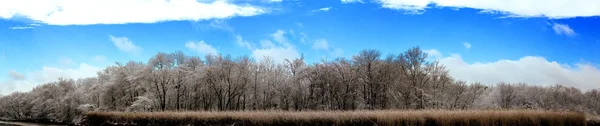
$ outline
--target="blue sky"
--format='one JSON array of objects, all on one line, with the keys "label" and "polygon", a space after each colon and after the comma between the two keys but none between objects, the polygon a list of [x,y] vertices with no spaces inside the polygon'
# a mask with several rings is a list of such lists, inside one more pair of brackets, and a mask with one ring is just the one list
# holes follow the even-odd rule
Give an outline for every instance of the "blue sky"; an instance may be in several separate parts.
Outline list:
[{"label": "blue sky", "polygon": [[560,4],[569,0],[549,0],[490,1],[470,0],[456,1],[434,0],[367,0],[293,1],[284,0],[240,1],[153,0],[143,1],[85,0],[81,2],[69,0],[52,0],[36,5],[29,5],[27,0],[10,0],[0,2],[0,95],[18,91],[27,91],[39,84],[54,81],[59,77],[76,78],[95,76],[95,72],[115,62],[146,61],[156,53],[182,51],[189,55],[203,56],[209,53],[230,54],[234,56],[247,55],[258,60],[267,55],[279,63],[286,58],[292,58],[304,55],[309,63],[318,62],[322,59],[348,58],[363,49],[378,49],[384,54],[399,53],[418,45],[430,55],[430,60],[437,60],[446,65],[456,79],[493,84],[501,81],[512,82],[523,82],[542,85],[565,84],[585,89],[600,88],[599,52],[600,46],[600,2],[572,1],[568,4]]}]

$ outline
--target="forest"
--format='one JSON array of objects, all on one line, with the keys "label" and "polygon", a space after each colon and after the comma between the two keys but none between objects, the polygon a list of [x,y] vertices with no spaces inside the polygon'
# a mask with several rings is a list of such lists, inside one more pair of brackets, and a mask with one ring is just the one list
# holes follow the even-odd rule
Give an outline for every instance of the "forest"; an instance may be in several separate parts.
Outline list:
[{"label": "forest", "polygon": [[73,79],[62,78],[57,81],[40,85],[28,92],[17,92],[0,97],[0,120],[30,120],[63,123],[76,123],[81,120],[83,112],[144,112],[183,111],[212,111],[265,110],[291,111],[336,110],[427,110],[436,109],[453,110],[510,109],[563,110],[584,113],[588,115],[600,115],[600,89],[580,89],[560,84],[553,86],[541,86],[534,84],[501,82],[494,84],[485,84],[454,79],[443,65],[436,61],[429,61],[426,53],[417,46],[396,54],[383,55],[380,51],[372,49],[363,50],[349,58],[340,57],[332,60],[324,60],[314,63],[306,63],[303,57],[296,59],[287,59],[283,62],[279,63],[267,57],[263,60],[257,61],[247,56],[234,57],[230,55],[207,55],[203,57],[186,55],[182,52],[158,53],[146,62],[130,61],[126,63],[116,63],[98,72],[97,77]]}]

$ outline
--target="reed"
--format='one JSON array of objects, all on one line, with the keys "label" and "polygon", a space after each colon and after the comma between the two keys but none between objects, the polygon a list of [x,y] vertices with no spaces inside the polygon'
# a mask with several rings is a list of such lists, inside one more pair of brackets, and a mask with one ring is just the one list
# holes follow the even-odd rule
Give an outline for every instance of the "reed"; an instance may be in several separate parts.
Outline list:
[{"label": "reed", "polygon": [[386,110],[377,110],[375,111],[246,111],[192,112],[148,112],[140,113],[118,112],[95,112],[87,113],[87,118],[86,125],[231,125],[250,126],[259,125],[263,126],[284,125],[329,125],[358,126],[367,125],[390,126],[451,126],[455,125],[468,126],[582,126],[586,125],[586,116],[580,113],[561,111],[521,110]]}]

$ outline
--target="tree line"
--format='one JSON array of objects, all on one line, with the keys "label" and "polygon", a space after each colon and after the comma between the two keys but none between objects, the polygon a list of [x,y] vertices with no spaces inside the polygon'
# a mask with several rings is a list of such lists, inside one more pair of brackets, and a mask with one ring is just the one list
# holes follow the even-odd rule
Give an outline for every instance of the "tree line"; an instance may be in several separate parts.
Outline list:
[{"label": "tree line", "polygon": [[488,109],[511,108],[569,110],[594,114],[600,114],[600,93],[598,89],[585,91],[572,87],[559,85],[553,86],[540,86],[517,83],[484,84],[457,80],[449,76],[448,69],[436,61],[429,61],[426,54],[418,47],[413,47],[404,52],[385,56],[378,50],[363,50],[349,59],[342,57],[330,61],[326,60],[311,64],[305,63],[303,57],[296,59],[287,59],[279,64],[269,58],[257,61],[246,56],[234,57],[227,55],[206,55],[204,58],[186,55],[181,52],[167,53],[158,53],[146,62],[137,62],[117,63],[97,73],[97,77],[74,79],[61,79],[57,81],[40,85],[28,92],[17,92],[4,96],[0,96],[0,119],[25,120],[38,120],[68,123],[80,119],[80,113],[84,111],[129,111],[133,112],[154,111],[221,111],[244,110],[292,110],[296,111],[315,110],[364,110],[389,109]]}]

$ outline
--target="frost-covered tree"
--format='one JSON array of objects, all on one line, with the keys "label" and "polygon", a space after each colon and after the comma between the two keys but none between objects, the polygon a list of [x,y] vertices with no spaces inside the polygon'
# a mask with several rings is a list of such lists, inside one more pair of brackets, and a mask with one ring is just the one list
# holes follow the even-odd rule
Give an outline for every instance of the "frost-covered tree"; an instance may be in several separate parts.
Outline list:
[{"label": "frost-covered tree", "polygon": [[365,108],[372,109],[376,108],[377,104],[377,97],[379,94],[377,87],[381,84],[375,79],[378,75],[378,70],[382,68],[379,67],[380,63],[381,52],[376,50],[364,50],[360,52],[359,51],[358,55],[353,56],[353,60],[354,64],[358,66],[358,72],[359,83],[361,83],[361,100],[365,102],[363,104]]},{"label": "frost-covered tree", "polygon": [[171,78],[170,74],[172,69],[174,69],[176,65],[173,56],[165,53],[159,53],[148,61],[148,65],[145,72],[147,81],[151,83],[152,87],[152,91],[153,91],[158,100],[158,105],[161,111],[167,110],[167,101],[168,97],[167,94],[169,91],[171,82]]},{"label": "frost-covered tree", "polygon": [[155,103],[153,102],[157,101],[151,97],[141,96],[139,96],[135,98],[136,100],[128,107],[127,107],[126,111],[133,112],[146,112],[154,110],[152,109]]},{"label": "frost-covered tree", "polygon": [[369,109],[476,109],[505,108],[563,110],[579,111],[591,114],[600,114],[600,94],[598,89],[584,90],[561,85],[551,86],[538,86],[534,84],[514,83],[485,84],[456,80],[449,75],[449,70],[438,62],[428,60],[426,53],[418,47],[414,47],[398,54],[390,54],[384,58],[378,50],[364,50],[348,59],[342,57],[331,60],[324,59],[319,62],[310,64],[305,62],[303,57],[295,59],[287,59],[279,64],[268,57],[258,60],[243,56],[220,55],[190,56],[180,52],[156,54],[146,62],[136,62],[116,63],[98,72],[96,77],[72,79],[60,79],[56,81],[39,85],[28,92],[18,92],[0,96],[0,119],[19,120],[31,120],[57,122],[79,122],[82,118],[81,113],[93,111],[124,111],[137,112],[160,111],[172,111],[255,110],[346,110]]}]

